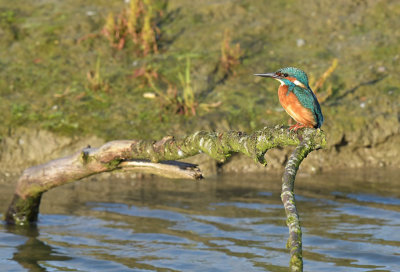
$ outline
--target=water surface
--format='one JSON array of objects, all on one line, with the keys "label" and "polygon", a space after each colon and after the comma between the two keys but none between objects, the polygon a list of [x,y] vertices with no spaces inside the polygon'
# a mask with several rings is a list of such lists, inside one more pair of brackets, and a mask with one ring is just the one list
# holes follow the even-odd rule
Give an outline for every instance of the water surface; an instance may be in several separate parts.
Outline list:
[{"label": "water surface", "polygon": [[[287,271],[289,255],[285,246],[288,235],[283,208],[280,199],[280,177],[260,175],[225,175],[196,182],[184,180],[150,179],[118,179],[112,176],[105,179],[94,178],[57,188],[44,195],[37,229],[23,230],[0,224],[0,266],[2,271]],[[400,172],[372,171],[337,172],[333,175],[299,176],[296,182],[296,194],[303,230],[304,271],[400,271],[400,189],[396,178]],[[13,185],[0,183],[1,212],[5,212],[13,191]]]}]

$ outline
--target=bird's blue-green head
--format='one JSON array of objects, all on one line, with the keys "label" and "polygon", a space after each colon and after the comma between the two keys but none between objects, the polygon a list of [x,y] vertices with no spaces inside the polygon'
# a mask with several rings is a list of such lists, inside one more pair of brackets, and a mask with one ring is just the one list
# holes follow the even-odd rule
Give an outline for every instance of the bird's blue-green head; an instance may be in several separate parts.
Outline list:
[{"label": "bird's blue-green head", "polygon": [[266,77],[270,77],[276,79],[282,83],[286,84],[287,85],[294,84],[300,86],[304,88],[309,88],[308,78],[306,73],[300,69],[293,67],[286,67],[278,70],[274,73],[258,74],[254,74],[257,76]]}]

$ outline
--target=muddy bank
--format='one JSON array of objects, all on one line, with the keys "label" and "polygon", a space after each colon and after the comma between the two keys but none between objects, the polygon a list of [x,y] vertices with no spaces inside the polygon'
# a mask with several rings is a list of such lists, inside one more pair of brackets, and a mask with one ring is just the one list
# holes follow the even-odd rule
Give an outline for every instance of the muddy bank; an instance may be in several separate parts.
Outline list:
[{"label": "muddy bank", "polygon": [[102,144],[104,141],[96,137],[75,138],[62,136],[43,130],[19,129],[10,136],[7,136],[2,139],[0,145],[0,172],[6,175],[12,175],[19,172],[28,167],[47,162],[47,161],[69,155],[89,145],[97,146]]},{"label": "muddy bank", "polygon": [[[129,43],[121,50],[115,49],[101,33],[110,12],[117,16],[130,5],[121,1],[94,0],[89,3],[80,1],[34,2],[23,0],[17,5],[12,1],[1,1],[0,6],[0,158],[0,173],[18,172],[27,167],[69,154],[88,145],[96,146],[113,139],[159,139],[165,135],[182,136],[197,130],[222,131],[237,130],[249,133],[267,125],[287,124],[289,118],[280,105],[277,96],[278,83],[254,77],[254,73],[272,72],[287,66],[299,67],[307,71],[312,87],[334,61],[338,59],[338,66],[317,92],[325,119],[322,129],[326,132],[328,143],[327,149],[314,152],[302,164],[302,171],[316,172],[339,168],[390,167],[399,165],[400,111],[400,29],[400,4],[396,1],[369,0],[350,2],[345,0],[316,2],[307,0],[299,2],[273,1],[267,5],[262,1],[154,1],[161,17],[156,23],[158,34],[158,52],[144,56],[134,55],[135,47]],[[241,156],[234,156],[222,167],[202,156],[195,158],[209,173],[226,172],[276,171],[282,168],[290,150],[273,150],[268,153],[269,165],[264,168]],[[183,100],[181,76],[187,73],[193,95],[196,115],[182,114],[182,104],[165,106],[146,79],[152,76],[162,95],[168,96],[175,91]],[[230,48],[240,45],[241,57],[233,73],[222,77],[217,64],[221,61],[221,47],[226,32],[231,32]],[[140,72],[147,71],[147,76],[140,78]]]}]

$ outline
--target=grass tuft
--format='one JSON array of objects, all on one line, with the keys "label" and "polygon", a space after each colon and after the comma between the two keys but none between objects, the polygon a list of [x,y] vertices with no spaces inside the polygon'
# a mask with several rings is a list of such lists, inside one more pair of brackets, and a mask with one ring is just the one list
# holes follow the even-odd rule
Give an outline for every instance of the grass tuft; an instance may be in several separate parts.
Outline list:
[{"label": "grass tuft", "polygon": [[111,47],[120,50],[126,48],[128,43],[133,43],[133,51],[135,55],[143,57],[152,54],[158,53],[158,38],[160,35],[160,31],[156,24],[160,18],[162,13],[157,7],[154,1],[150,0],[131,0],[128,8],[125,7],[116,17],[113,13],[109,13],[101,33],[110,43]]},{"label": "grass tuft", "polygon": [[236,75],[235,69],[236,69],[241,62],[241,60],[244,54],[243,50],[241,48],[239,43],[236,43],[232,48],[231,43],[231,39],[230,32],[229,30],[225,30],[223,40],[221,44],[221,52],[220,65],[225,74],[230,75],[230,74],[235,75]]}]

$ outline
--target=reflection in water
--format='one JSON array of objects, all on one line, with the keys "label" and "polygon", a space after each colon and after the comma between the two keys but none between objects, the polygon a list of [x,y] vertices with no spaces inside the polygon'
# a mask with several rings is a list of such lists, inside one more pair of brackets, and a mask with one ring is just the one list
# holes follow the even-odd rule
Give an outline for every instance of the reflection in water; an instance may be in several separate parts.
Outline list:
[{"label": "reflection in water", "polygon": [[14,254],[12,260],[16,262],[29,271],[47,271],[47,269],[40,265],[40,261],[65,261],[71,259],[70,257],[63,256],[56,252],[52,247],[38,239],[39,233],[37,227],[18,228],[14,226],[6,226],[6,230],[10,233],[14,234],[19,236],[26,237],[26,241],[20,245],[17,246]]},{"label": "reflection in water", "polygon": [[[38,228],[21,233],[10,227],[0,226],[0,262],[7,271],[21,271],[22,267],[29,271],[287,271],[289,257],[285,245],[288,235],[283,208],[280,199],[280,177],[246,176],[223,176],[198,182],[159,179],[137,180],[107,180],[75,183],[51,191],[44,196]],[[305,267],[307,271],[400,271],[400,189],[391,178],[397,175],[372,175],[368,173],[343,173],[334,176],[326,175],[297,178],[296,194],[303,230]],[[1,192],[2,211],[6,209],[5,196],[12,193],[11,188]]]}]

